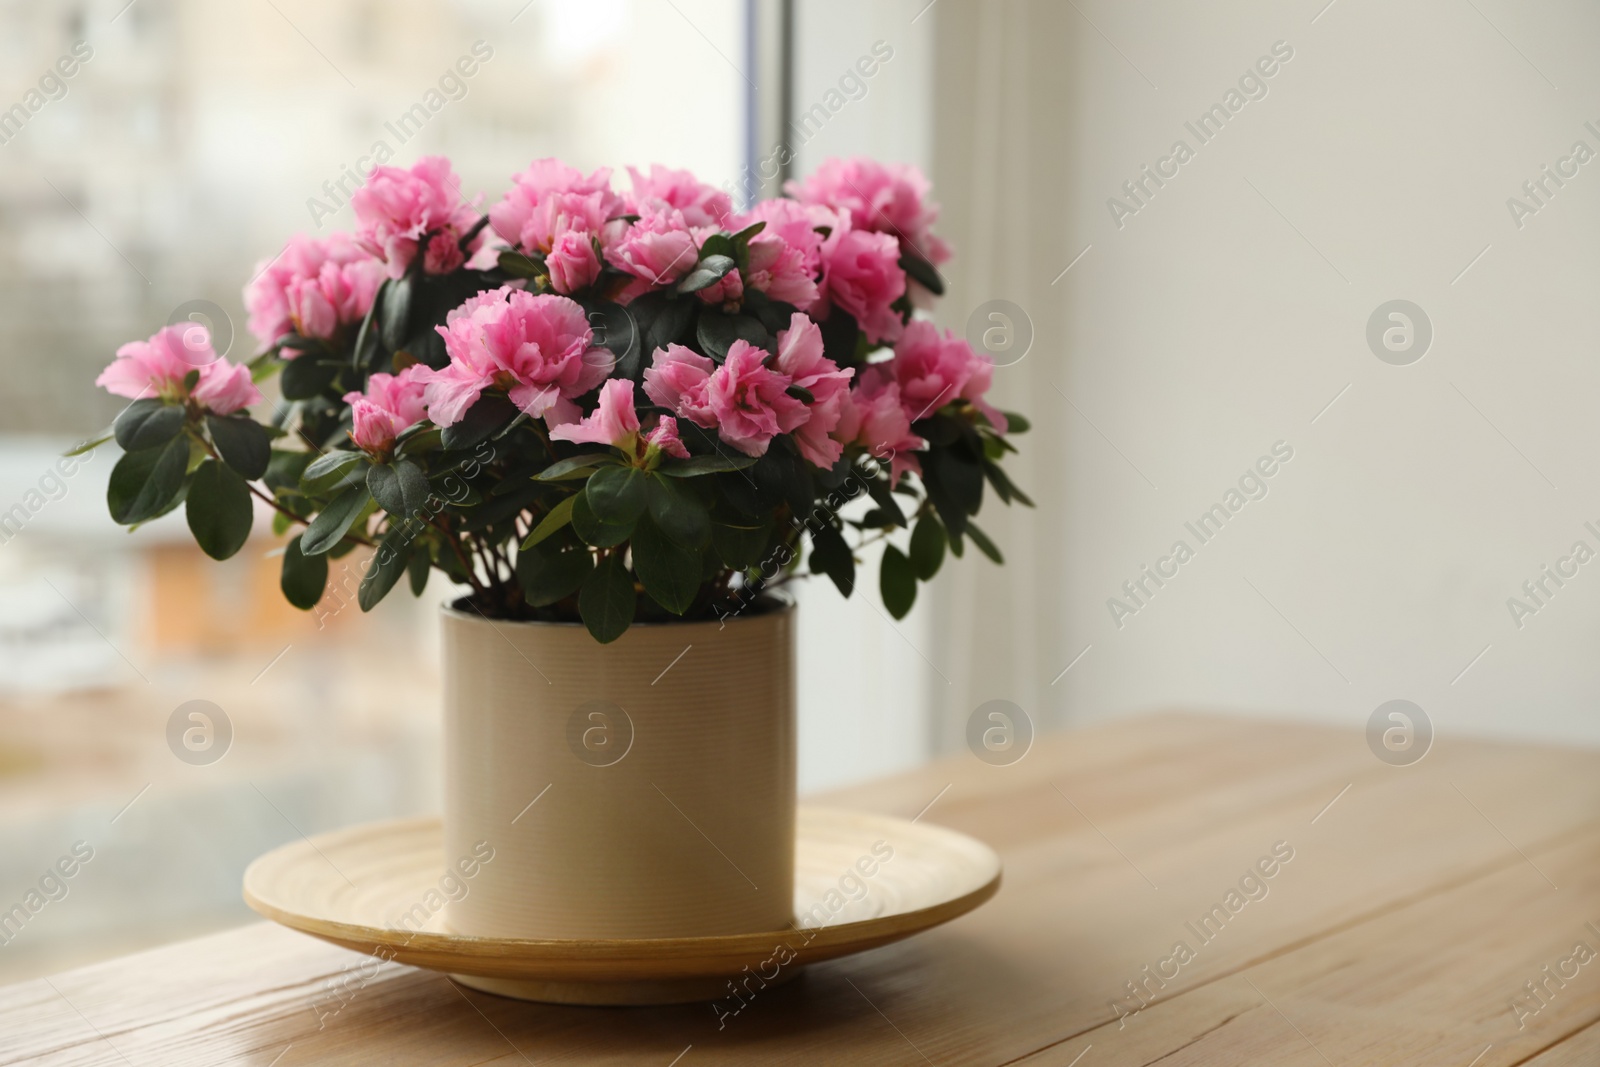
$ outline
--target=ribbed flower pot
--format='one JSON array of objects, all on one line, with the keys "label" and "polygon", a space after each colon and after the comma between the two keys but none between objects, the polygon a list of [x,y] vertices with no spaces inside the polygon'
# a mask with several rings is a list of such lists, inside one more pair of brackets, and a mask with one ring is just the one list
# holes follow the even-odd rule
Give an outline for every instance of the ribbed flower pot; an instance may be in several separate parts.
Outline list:
[{"label": "ribbed flower pot", "polygon": [[575,939],[698,937],[782,929],[793,919],[795,827],[794,609],[782,604],[722,621],[635,625],[612,644],[600,645],[580,624],[488,621],[470,608],[445,607],[442,620],[445,721],[444,832],[447,866],[492,849],[462,898],[449,903],[445,925],[460,934],[497,937]]}]

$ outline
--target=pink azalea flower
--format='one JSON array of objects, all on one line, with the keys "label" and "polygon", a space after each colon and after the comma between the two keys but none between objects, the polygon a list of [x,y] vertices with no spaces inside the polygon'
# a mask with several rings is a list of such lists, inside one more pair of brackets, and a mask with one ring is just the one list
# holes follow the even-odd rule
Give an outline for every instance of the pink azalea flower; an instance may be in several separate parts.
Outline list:
[{"label": "pink azalea flower", "polygon": [[668,208],[647,207],[642,214],[605,252],[607,262],[648,284],[642,288],[674,284],[695,267],[698,260],[699,244],[681,212]]},{"label": "pink azalea flower", "polygon": [[[422,158],[408,170],[389,166],[374,167],[366,183],[352,195],[351,202],[358,221],[357,243],[386,262],[390,278],[402,278],[426,239],[428,243],[423,268],[431,274],[455,269],[461,263],[459,246],[454,257],[439,242],[440,237],[457,242],[479,219],[476,209],[461,198],[459,180],[444,157],[434,156]],[[481,232],[468,246],[467,253],[475,252],[483,241]]]},{"label": "pink azalea flower", "polygon": [[451,231],[444,231],[435,234],[429,239],[424,257],[424,272],[430,274],[440,274],[449,273],[461,267],[467,258],[460,249],[458,235]]},{"label": "pink azalea flower", "polygon": [[594,443],[611,445],[631,454],[640,428],[640,422],[634,406],[633,383],[630,379],[608,379],[600,388],[597,408],[592,414],[579,421],[556,426],[548,431],[552,439],[580,443]]},{"label": "pink azalea flower", "polygon": [[804,403],[786,393],[790,381],[787,375],[772,371],[764,365],[768,353],[737,339],[730,347],[726,358],[707,382],[707,399],[716,418],[719,437],[747,455],[763,456],[772,437],[795,429],[805,422],[809,414]]},{"label": "pink azalea flower", "polygon": [[[573,204],[580,205],[586,224],[582,229],[598,233],[603,223],[625,211],[622,201],[610,188],[610,168],[599,168],[588,176],[552,158],[536,160],[525,171],[513,176],[513,187],[500,202],[489,208],[491,227],[508,243],[525,251],[548,251],[552,240],[562,227],[556,224],[564,213],[569,218],[576,214]],[[553,210],[545,206],[552,198],[568,193],[573,199],[566,207]]]},{"label": "pink azalea flower", "polygon": [[513,243],[525,251],[549,252],[561,234],[575,232],[600,238],[610,236],[606,226],[608,219],[608,195],[597,192],[586,194],[554,192],[544,197],[527,212]]},{"label": "pink azalea flower", "polygon": [[703,302],[714,305],[727,304],[736,304],[742,299],[745,286],[739,270],[735,268],[711,285],[698,291],[695,295]]},{"label": "pink azalea flower", "polygon": [[220,415],[231,414],[263,399],[262,395],[254,383],[248,367],[228,364],[226,360],[219,360],[201,371],[200,378],[190,396],[212,413]]},{"label": "pink azalea flower", "polygon": [[[112,363],[98,376],[95,383],[114,395],[135,399],[154,396],[170,402],[192,398],[215,414],[229,414],[262,399],[246,367],[232,365],[215,353],[207,329],[199,324],[181,324],[164,327],[146,341],[129,342],[119,348]],[[185,379],[192,372],[198,372],[198,380],[192,392],[185,388]]]},{"label": "pink azalea flower", "polygon": [[451,361],[444,369],[418,372],[426,384],[425,401],[430,420],[443,428],[458,422],[486,389],[505,389],[516,407],[535,418],[554,410],[561,423],[577,416],[572,399],[591,390],[607,377],[614,361],[607,351],[592,345],[593,335],[581,306],[565,296],[533,294],[507,286],[475,296],[448,314],[446,325],[438,327]]},{"label": "pink azalea flower", "polygon": [[891,234],[913,251],[937,265],[950,259],[950,247],[930,231],[940,211],[937,204],[927,199],[931,186],[917,167],[903,164],[887,164],[860,157],[849,159],[830,158],[805,180],[787,183],[786,191],[800,200],[849,212],[858,229]]},{"label": "pink azalea flower", "polygon": [[95,383],[114,395],[135,399],[151,395],[159,395],[170,399],[181,396],[183,379],[192,370],[202,370],[217,359],[211,347],[208,332],[198,324],[190,326],[180,324],[163,328],[146,341],[129,342],[118,348],[115,360],[100,374]]},{"label": "pink azalea flower", "polygon": [[594,240],[587,232],[568,230],[556,237],[546,256],[546,264],[552,288],[558,293],[569,294],[583,289],[594,283],[600,272],[601,265],[595,250]]},{"label": "pink azalea flower", "polygon": [[896,347],[894,359],[887,364],[899,385],[902,399],[912,411],[912,419],[919,419],[958,399],[970,401],[983,414],[997,431],[1004,433],[1007,428],[1006,418],[984,399],[990,387],[994,368],[988,357],[976,353],[965,339],[948,330],[942,332],[927,320],[915,320],[908,324]]},{"label": "pink azalea flower", "polygon": [[921,472],[920,463],[915,452],[924,448],[928,442],[911,431],[911,416],[905,408],[898,383],[883,370],[882,364],[867,368],[845,402],[833,436],[841,442],[863,446],[878,461],[889,460],[891,467],[891,484],[897,483],[905,471]]},{"label": "pink azalea flower", "polygon": [[[384,275],[384,267],[348,235],[337,232],[319,240],[300,233],[291,238],[281,256],[259,268],[256,279],[245,289],[244,298],[249,315],[248,328],[266,348],[291,331],[305,337],[332,339],[339,327],[358,323],[365,317]],[[290,359],[300,353],[289,350],[283,354]]]},{"label": "pink azalea flower", "polygon": [[856,372],[852,369],[841,369],[824,355],[823,340],[818,326],[808,316],[797,312],[791,318],[790,328],[777,334],[777,355],[772,364],[773,369],[789,377],[791,384],[810,391],[814,400],[808,407],[808,417],[794,432],[796,441],[803,456],[819,468],[831,468],[842,456],[842,444],[830,436],[837,427],[849,398],[849,382]]},{"label": "pink azalea flower", "polygon": [[810,310],[817,301],[819,290],[812,271],[805,267],[805,253],[775,236],[767,236],[764,232],[756,235],[749,241],[749,286],[765,293],[773,299],[788,303],[804,311]]},{"label": "pink azalea flower", "polygon": [[645,371],[645,391],[652,400],[707,429],[715,428],[723,441],[749,456],[764,455],[773,436],[794,430],[805,422],[809,414],[804,403],[786,393],[791,379],[764,366],[767,353],[742,340],[735,340],[721,366],[676,344],[657,350],[652,367]]},{"label": "pink azalea flower", "polygon": [[733,212],[729,193],[699,181],[690,171],[673,169],[653,164],[647,176],[631,166],[627,169],[633,181],[628,201],[634,213],[642,214],[647,207],[677,209],[691,227],[723,227]]},{"label": "pink azalea flower", "polygon": [[773,198],[759,203],[733,223],[732,229],[741,230],[757,222],[766,222],[766,227],[749,240],[750,264],[746,284],[765,293],[774,299],[792,304],[803,311],[810,310],[820,294],[816,279],[820,270],[822,237],[815,227],[833,225],[833,214],[822,208],[801,204],[791,199]]},{"label": "pink azalea flower", "polygon": [[581,443],[607,444],[617,448],[636,460],[647,460],[652,449],[680,458],[687,458],[689,454],[679,439],[675,418],[663,415],[648,433],[640,434],[641,424],[635,407],[633,382],[628,379],[609,379],[601,386],[596,411],[579,421],[553,426],[549,434],[552,439]]},{"label": "pink azalea flower", "polygon": [[823,279],[827,297],[854,317],[870,342],[894,341],[904,327],[901,315],[890,306],[906,292],[906,276],[898,264],[899,256],[898,244],[892,236],[854,228],[849,212],[841,212],[831,233],[822,245]]},{"label": "pink azalea flower", "polygon": [[416,364],[396,375],[376,373],[369,377],[366,393],[352,392],[345,395],[344,401],[351,406],[353,425],[351,436],[357,446],[370,453],[386,453],[392,448],[396,435],[425,417],[423,365]]},{"label": "pink azalea flower", "polygon": [[717,367],[714,361],[681,345],[670,344],[655,351],[651,367],[645,369],[643,377],[645,394],[655,403],[670,410],[704,428],[712,428],[717,424],[707,396],[707,383]]},{"label": "pink azalea flower", "polygon": [[671,416],[660,416],[655,427],[643,436],[646,444],[676,458],[687,459],[690,455],[687,449],[682,443],[678,433],[676,419]]}]

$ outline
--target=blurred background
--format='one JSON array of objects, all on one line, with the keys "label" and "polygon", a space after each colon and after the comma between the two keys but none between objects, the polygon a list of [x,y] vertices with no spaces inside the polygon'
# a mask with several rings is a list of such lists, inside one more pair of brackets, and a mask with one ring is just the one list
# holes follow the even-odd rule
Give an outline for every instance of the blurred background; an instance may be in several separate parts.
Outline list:
[{"label": "blurred background", "polygon": [[[968,718],[987,700],[1012,700],[1040,731],[1168,706],[1317,719],[1359,729],[1384,700],[1413,700],[1437,730],[1592,745],[1600,740],[1600,568],[1574,547],[1600,548],[1600,492],[1586,407],[1600,392],[1591,293],[1600,276],[1600,77],[1589,60],[1600,9],[1571,0],[1525,8],[1504,0],[1226,0],[1201,6],[1103,0],[585,0],[132,0],[0,4],[0,636],[0,908],[8,907],[80,840],[94,852],[67,892],[0,947],[1,982],[247,921],[238,882],[248,860],[305,832],[437,808],[437,580],[420,601],[391,596],[369,616],[354,607],[355,560],[309,616],[281,603],[271,531],[224,565],[203,558],[176,515],[125,534],[103,509],[113,447],[64,465],[60,453],[106,425],[120,406],[90,384],[118,345],[201,308],[235,360],[250,354],[239,290],[291,233],[350,227],[341,179],[383,142],[401,165],[441,152],[489,203],[532,158],[555,155],[583,168],[657,162],[690,169],[742,199],[777,190],[762,165],[783,144],[802,174],[833,154],[916,163],[930,175],[956,255],[936,318],[996,355],[996,401],[1033,420],[1012,473],[1040,506],[984,513],[1007,566],[971,554],[896,624],[868,589],[844,602],[825,584],[801,590],[801,788],[813,792],[962,751]],[[168,739],[194,726],[216,732],[212,762],[183,762]]]}]

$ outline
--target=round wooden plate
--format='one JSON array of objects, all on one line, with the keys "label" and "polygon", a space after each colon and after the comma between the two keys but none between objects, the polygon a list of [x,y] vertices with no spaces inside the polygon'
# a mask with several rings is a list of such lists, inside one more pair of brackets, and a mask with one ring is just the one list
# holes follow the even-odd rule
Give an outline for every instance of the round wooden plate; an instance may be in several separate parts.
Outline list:
[{"label": "round wooden plate", "polygon": [[286,845],[253,861],[244,876],[244,899],[253,909],[275,922],[357,951],[449,974],[465,986],[523,999],[584,1004],[659,1004],[730,998],[794,978],[803,965],[878,947],[941,924],[978,907],[998,891],[1001,868],[998,856],[983,843],[949,829],[890,817],[801,806],[797,819],[795,925],[762,933],[677,939],[506,939],[454,935],[445,926],[447,892],[470,892],[470,881],[447,869],[438,818],[389,821],[340,830]]}]

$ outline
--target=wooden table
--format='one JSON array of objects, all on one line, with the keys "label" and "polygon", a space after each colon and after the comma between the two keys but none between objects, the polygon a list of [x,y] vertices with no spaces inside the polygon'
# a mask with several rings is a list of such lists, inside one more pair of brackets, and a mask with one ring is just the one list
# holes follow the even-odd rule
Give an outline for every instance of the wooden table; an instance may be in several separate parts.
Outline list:
[{"label": "wooden table", "polygon": [[824,799],[910,817],[937,798],[924,817],[990,841],[1005,857],[1005,885],[993,902],[944,928],[866,955],[814,967],[798,982],[762,993],[721,1027],[710,1008],[598,1009],[532,1005],[461,990],[440,976],[387,963],[369,970],[364,958],[264,923],[0,990],[0,1063],[145,1065],[472,1064],[741,1064],[1225,1065],[1437,1064],[1446,1067],[1600,1065],[1600,753],[1441,738],[1423,761],[1400,769],[1378,761],[1359,732],[1229,718],[1159,715],[1047,738],[1015,766],[991,768],[968,755]]}]

